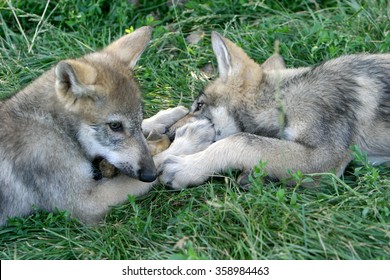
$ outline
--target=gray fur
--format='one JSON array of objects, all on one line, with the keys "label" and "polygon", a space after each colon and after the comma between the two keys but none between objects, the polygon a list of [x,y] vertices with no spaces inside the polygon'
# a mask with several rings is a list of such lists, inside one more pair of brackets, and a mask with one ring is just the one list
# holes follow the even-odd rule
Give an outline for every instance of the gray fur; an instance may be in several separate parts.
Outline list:
[{"label": "gray fur", "polygon": [[[57,66],[45,73],[31,84],[0,105],[0,226],[4,224],[8,217],[29,215],[35,207],[49,211],[59,210],[67,210],[74,216],[88,223],[97,223],[106,213],[110,206],[126,201],[129,195],[137,196],[146,193],[151,187],[156,177],[156,169],[141,128],[142,119],[141,102],[139,88],[130,70],[134,65],[150,39],[151,28],[143,27],[117,40],[101,51],[87,55],[80,59],[73,59],[60,62]],[[98,157],[103,158],[120,170],[121,174],[110,179],[104,178],[95,181],[92,161]],[[168,113],[169,121],[162,117],[147,121],[149,129],[169,126],[183,115],[183,108]],[[114,122],[122,123],[118,131],[114,131],[110,126]]]},{"label": "gray fur", "polygon": [[192,155],[173,158],[163,166],[164,172],[160,177],[161,182],[169,182],[173,188],[178,189],[191,185],[199,184],[214,174],[232,168],[248,171],[261,160],[267,162],[267,171],[270,176],[279,179],[287,178],[289,169],[294,172],[300,169],[303,173],[334,172],[339,177],[353,157],[349,148],[353,145],[358,145],[376,164],[390,160],[390,54],[371,55],[367,54],[348,55],[325,62],[313,67],[293,69],[286,69],[280,57],[272,57],[262,65],[255,63],[239,47],[220,35],[213,33],[212,40],[213,48],[217,57],[219,70],[224,74],[209,84],[193,104],[190,114],[208,118],[213,123],[218,135],[227,130],[227,125],[218,125],[221,121],[215,111],[224,111],[231,120],[229,133],[203,151]]}]

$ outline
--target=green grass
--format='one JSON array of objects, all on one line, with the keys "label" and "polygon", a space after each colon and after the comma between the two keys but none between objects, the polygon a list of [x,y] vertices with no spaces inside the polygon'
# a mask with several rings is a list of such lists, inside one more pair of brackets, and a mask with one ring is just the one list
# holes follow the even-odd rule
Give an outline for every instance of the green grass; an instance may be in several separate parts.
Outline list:
[{"label": "green grass", "polygon": [[[357,164],[349,166],[341,179],[325,174],[323,182],[317,189],[289,188],[280,183],[263,183],[261,169],[257,172],[252,188],[248,191],[241,190],[235,182],[236,172],[210,180],[204,185],[174,193],[159,185],[142,198],[114,207],[105,220],[97,227],[86,226],[70,218],[66,212],[56,214],[39,212],[27,218],[12,218],[6,227],[0,228],[0,259],[390,259],[390,167],[371,167],[362,157]],[[130,29],[146,25],[154,25],[153,40],[139,62],[136,73],[144,92],[145,115],[150,116],[159,110],[182,104],[189,105],[209,78],[199,70],[210,62],[215,69],[216,63],[210,44],[210,31],[217,30],[239,44],[255,61],[262,62],[273,53],[275,40],[280,40],[280,50],[288,66],[297,67],[311,65],[342,55],[361,52],[380,53],[390,51],[390,4],[387,0],[361,1],[267,1],[222,0],[210,1],[190,1],[178,6],[167,6],[165,1],[141,1],[136,8],[127,1],[107,1],[65,0],[57,4],[52,0],[46,8],[46,1],[14,1],[9,5],[7,0],[0,3],[0,98],[7,98],[41,74],[59,60],[80,55],[101,48]],[[205,35],[197,44],[186,43],[185,39],[193,31],[203,31]]]}]

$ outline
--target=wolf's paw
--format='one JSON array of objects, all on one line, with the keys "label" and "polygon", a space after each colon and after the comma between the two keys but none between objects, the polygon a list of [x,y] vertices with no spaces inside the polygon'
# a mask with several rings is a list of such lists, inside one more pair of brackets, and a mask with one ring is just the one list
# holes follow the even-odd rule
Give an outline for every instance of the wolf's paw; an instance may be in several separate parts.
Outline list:
[{"label": "wolf's paw", "polygon": [[152,130],[154,130],[159,133],[164,134],[170,126],[171,126],[180,119],[184,117],[188,113],[188,109],[183,106],[179,106],[177,107],[168,109],[160,111],[155,115],[150,118],[144,120],[142,124],[142,128],[145,135],[149,135]]},{"label": "wolf's paw", "polygon": [[216,134],[215,130],[211,122],[205,119],[202,119],[185,125],[177,130],[176,133],[175,139],[171,146],[171,154],[179,155],[180,154],[192,154],[204,150],[214,142]]},{"label": "wolf's paw", "polygon": [[119,174],[119,170],[116,168],[106,160],[104,158],[99,164],[99,168],[101,172],[103,177],[108,178],[112,178]]},{"label": "wolf's paw", "polygon": [[249,190],[252,184],[250,179],[251,173],[250,171],[243,171],[237,178],[237,183],[241,189],[246,190],[246,191]]},{"label": "wolf's paw", "polygon": [[196,161],[197,155],[189,155],[184,157],[174,156],[172,155],[168,157],[160,167],[160,171],[161,173],[159,177],[160,182],[166,186],[176,190],[179,190],[191,186],[199,185],[208,179],[209,175],[202,171],[202,166],[197,166]]},{"label": "wolf's paw", "polygon": [[215,131],[213,125],[208,120],[204,119],[202,120],[198,120],[191,123],[185,125],[177,130],[175,139],[172,143],[168,149],[156,155],[154,159],[156,166],[159,167],[169,156],[173,155],[178,156],[182,156],[196,153],[204,150],[208,147],[214,142],[215,136]]},{"label": "wolf's paw", "polygon": [[154,130],[152,130],[152,131],[148,136],[146,140],[147,140],[148,146],[152,156],[154,156],[164,151],[170,147],[171,142],[169,138],[166,134],[162,134],[158,133]]}]

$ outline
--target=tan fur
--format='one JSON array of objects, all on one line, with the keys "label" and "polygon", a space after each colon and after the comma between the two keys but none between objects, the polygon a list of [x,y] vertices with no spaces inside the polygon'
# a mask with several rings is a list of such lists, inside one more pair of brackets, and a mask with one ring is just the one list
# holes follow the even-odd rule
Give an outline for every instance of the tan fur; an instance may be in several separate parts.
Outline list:
[{"label": "tan fur", "polygon": [[101,173],[102,173],[102,177],[107,178],[112,178],[120,174],[119,170],[109,163],[107,160],[104,159],[100,161],[99,166],[98,166]]},{"label": "tan fur", "polygon": [[[0,103],[0,226],[4,224],[8,217],[29,215],[36,208],[49,211],[68,210],[72,216],[78,218],[87,223],[95,223],[101,220],[112,205],[125,202],[129,195],[138,196],[148,192],[156,178],[156,168],[142,131],[143,122],[140,90],[133,74],[132,69],[149,41],[151,36],[151,27],[144,27],[120,38],[103,50],[77,58],[62,61],[12,97]],[[147,121],[148,129],[166,129],[185,114],[181,107],[170,113]],[[95,171],[92,162],[102,158],[121,173],[106,174],[108,178],[101,178]]]},{"label": "tan fur", "polygon": [[170,146],[171,142],[169,138],[166,134],[162,134],[158,133],[155,129],[149,135],[147,138],[148,146],[150,151],[152,155],[153,156],[164,151],[165,150]]}]

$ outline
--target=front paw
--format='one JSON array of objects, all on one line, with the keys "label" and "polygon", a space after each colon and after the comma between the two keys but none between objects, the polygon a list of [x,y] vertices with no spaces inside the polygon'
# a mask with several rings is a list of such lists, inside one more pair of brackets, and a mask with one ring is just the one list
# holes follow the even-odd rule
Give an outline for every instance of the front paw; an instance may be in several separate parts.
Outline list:
[{"label": "front paw", "polygon": [[170,188],[177,190],[183,189],[189,186],[193,186],[198,185],[202,183],[208,179],[209,175],[203,171],[203,166],[197,166],[195,159],[196,155],[191,155],[183,157],[176,156],[170,155],[159,168],[161,173],[159,177],[160,182]]},{"label": "front paw", "polygon": [[176,155],[183,154],[193,154],[204,150],[214,142],[216,134],[215,130],[212,124],[209,120],[205,119],[201,119],[185,125],[177,130],[176,133],[175,139],[171,147],[172,152],[171,153]]},{"label": "front paw", "polygon": [[115,177],[119,174],[119,170],[116,168],[105,159],[101,158],[97,158],[92,161],[92,165],[93,175],[94,180],[100,180],[103,178],[111,178]]},{"label": "front paw", "polygon": [[119,170],[111,164],[105,159],[103,159],[99,164],[99,168],[101,172],[103,177],[108,178],[112,178],[118,175],[119,174]]},{"label": "front paw", "polygon": [[151,130],[153,131],[148,135],[147,139],[148,146],[152,156],[154,156],[166,150],[170,146],[171,142],[169,138],[166,134],[161,134],[155,131],[155,130]]},{"label": "front paw", "polygon": [[153,130],[159,133],[164,134],[168,129],[171,126],[180,119],[184,117],[188,113],[188,109],[183,106],[177,106],[177,107],[164,110],[160,111],[155,115],[150,118],[143,120],[142,127],[143,131],[146,136]]}]

